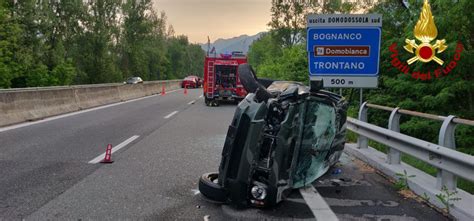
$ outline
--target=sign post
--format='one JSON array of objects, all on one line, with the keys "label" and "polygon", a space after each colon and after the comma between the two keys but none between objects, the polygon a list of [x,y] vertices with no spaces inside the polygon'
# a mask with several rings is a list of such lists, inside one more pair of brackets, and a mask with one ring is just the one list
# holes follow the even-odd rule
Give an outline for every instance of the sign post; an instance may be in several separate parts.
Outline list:
[{"label": "sign post", "polygon": [[378,84],[381,33],[382,19],[380,14],[363,14],[359,15],[343,14],[328,14],[324,15],[310,14],[307,19],[307,47],[308,55],[310,80],[323,80],[323,87],[330,88],[377,88]]}]

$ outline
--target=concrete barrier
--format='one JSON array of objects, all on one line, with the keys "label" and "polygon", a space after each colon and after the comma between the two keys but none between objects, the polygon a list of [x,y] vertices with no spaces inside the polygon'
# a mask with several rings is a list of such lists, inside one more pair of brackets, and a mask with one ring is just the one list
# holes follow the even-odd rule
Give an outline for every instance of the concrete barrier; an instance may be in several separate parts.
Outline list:
[{"label": "concrete barrier", "polygon": [[124,85],[120,87],[119,88],[119,92],[120,98],[123,102],[124,101],[137,98],[146,96],[146,92],[144,88],[143,84],[134,84],[132,85]]},{"label": "concrete barrier", "polygon": [[120,85],[116,86],[112,86],[90,87],[77,88],[73,89],[74,91],[74,98],[78,105],[79,109],[85,109],[102,105],[114,103],[122,101],[119,95],[119,91]]},{"label": "concrete barrier", "polygon": [[82,85],[66,87],[22,88],[23,89],[8,89],[0,90],[0,126],[5,126],[17,123],[36,120],[52,116],[80,110],[142,97],[160,93],[164,84],[167,91],[180,88],[181,80],[172,80],[168,81],[153,81],[135,85],[117,84]]}]

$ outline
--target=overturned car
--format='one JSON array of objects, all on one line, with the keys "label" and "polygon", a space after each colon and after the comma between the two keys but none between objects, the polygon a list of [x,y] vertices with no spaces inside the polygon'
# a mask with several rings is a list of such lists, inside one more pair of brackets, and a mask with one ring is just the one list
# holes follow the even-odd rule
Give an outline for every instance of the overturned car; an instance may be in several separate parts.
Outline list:
[{"label": "overturned car", "polygon": [[291,190],[308,185],[327,172],[330,167],[338,161],[344,147],[345,139],[345,127],[347,104],[341,96],[327,91],[320,90],[316,87],[311,88],[299,83],[278,81],[258,80],[249,64],[241,64],[239,68],[240,80],[245,88],[249,93],[239,104],[231,124],[228,129],[218,173],[207,173],[201,176],[199,183],[199,190],[205,197],[214,201],[225,202],[240,206],[270,207],[282,201]]}]

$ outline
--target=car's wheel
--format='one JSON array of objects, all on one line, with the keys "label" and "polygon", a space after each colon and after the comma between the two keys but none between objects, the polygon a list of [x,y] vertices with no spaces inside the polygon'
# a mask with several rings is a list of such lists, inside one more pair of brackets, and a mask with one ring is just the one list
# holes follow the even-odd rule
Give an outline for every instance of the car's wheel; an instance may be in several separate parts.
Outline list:
[{"label": "car's wheel", "polygon": [[246,91],[250,93],[255,93],[256,91],[259,87],[258,81],[256,79],[254,72],[252,72],[252,70],[249,64],[242,64],[238,66],[239,77],[241,82]]},{"label": "car's wheel", "polygon": [[226,200],[226,194],[224,189],[217,183],[218,177],[218,173],[213,172],[215,173],[209,173],[203,174],[199,180],[199,191],[206,197],[211,200],[219,202],[225,202]]},{"label": "car's wheel", "polygon": [[256,95],[255,97],[258,103],[262,101],[266,102],[269,98],[273,97],[266,89],[265,87],[258,82],[255,72],[249,64],[245,63],[246,64],[240,64],[238,68],[239,77],[242,84],[246,91],[250,93],[255,93]]}]

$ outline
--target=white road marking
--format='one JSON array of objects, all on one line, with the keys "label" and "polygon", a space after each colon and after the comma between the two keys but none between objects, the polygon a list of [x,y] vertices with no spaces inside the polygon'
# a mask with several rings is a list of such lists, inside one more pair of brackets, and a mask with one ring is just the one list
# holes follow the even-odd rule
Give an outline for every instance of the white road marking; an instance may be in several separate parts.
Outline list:
[{"label": "white road marking", "polygon": [[334,206],[344,207],[365,206],[376,206],[391,207],[395,207],[399,206],[399,203],[394,201],[388,200],[389,201],[373,200],[359,200],[347,199],[329,198],[325,198],[325,200],[329,205]]},{"label": "white road marking", "polygon": [[[139,135],[134,135],[121,143],[114,147],[113,147],[111,152],[113,153],[119,150],[124,147],[138,138],[139,138]],[[92,160],[87,163],[91,164],[95,164],[98,163],[102,160],[103,160],[105,156],[105,151],[104,153],[98,156]]]},{"label": "white road marking", "polygon": [[193,100],[189,102],[188,105],[193,104],[194,104],[196,100]]},{"label": "white road marking", "polygon": [[306,204],[306,201],[304,199],[300,198],[286,198],[285,201],[288,201],[298,203]]},{"label": "white road marking", "polygon": [[166,119],[167,119],[178,113],[178,111],[174,111],[164,117]]},{"label": "white road marking", "polygon": [[[39,120],[31,122],[21,123],[15,125],[3,127],[0,127],[0,133],[3,132],[11,130],[29,126],[59,119],[63,118],[93,111],[111,107],[119,105],[137,101],[157,96],[160,96],[160,94],[154,94],[156,95],[152,95],[135,99],[130,100],[101,106],[96,107],[79,111],[74,112],[46,118]],[[173,90],[165,93],[172,93],[183,89],[176,89],[178,90]]]},{"label": "white road marking", "polygon": [[200,95],[199,98],[202,98],[203,96],[204,95]]},{"label": "white road marking", "polygon": [[414,217],[410,217],[405,215],[383,215],[365,214],[359,215],[343,214],[339,214],[339,218],[340,217],[344,220],[385,220],[404,221],[417,221],[419,220]]},{"label": "white road marking", "polygon": [[201,193],[200,192],[198,189],[191,189],[191,193],[192,191],[193,195],[197,195]]},{"label": "white road marking", "polygon": [[301,194],[306,202],[308,206],[311,210],[317,221],[337,221],[339,220],[335,214],[331,209],[329,206],[322,197],[312,185],[308,186],[309,187],[299,189]]}]

